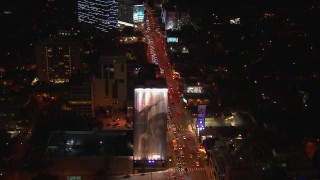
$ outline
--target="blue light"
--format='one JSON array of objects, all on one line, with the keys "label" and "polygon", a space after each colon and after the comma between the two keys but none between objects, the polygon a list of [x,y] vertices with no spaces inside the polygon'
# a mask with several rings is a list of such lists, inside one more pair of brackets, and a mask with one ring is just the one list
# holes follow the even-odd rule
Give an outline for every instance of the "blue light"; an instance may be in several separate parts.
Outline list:
[{"label": "blue light", "polygon": [[112,0],[79,0],[78,3],[78,21],[87,23],[92,24],[98,29],[102,31],[107,32],[109,28],[110,29],[117,28],[118,24],[118,2],[116,2]]}]

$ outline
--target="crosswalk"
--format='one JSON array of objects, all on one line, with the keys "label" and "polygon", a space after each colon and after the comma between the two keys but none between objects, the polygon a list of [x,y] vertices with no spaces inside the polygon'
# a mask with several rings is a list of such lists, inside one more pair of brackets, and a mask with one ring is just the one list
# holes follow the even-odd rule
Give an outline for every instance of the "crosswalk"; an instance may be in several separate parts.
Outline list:
[{"label": "crosswalk", "polygon": [[180,132],[188,132],[189,130],[185,128],[178,128],[177,126],[177,130]]},{"label": "crosswalk", "polygon": [[188,168],[189,173],[190,172],[199,171],[205,171],[205,168],[203,167],[191,167],[193,168]]}]

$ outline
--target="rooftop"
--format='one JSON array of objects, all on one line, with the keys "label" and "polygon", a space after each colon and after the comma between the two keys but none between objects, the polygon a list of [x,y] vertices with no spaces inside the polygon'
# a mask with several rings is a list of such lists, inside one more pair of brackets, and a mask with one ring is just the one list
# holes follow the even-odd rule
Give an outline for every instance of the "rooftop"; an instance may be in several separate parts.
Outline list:
[{"label": "rooftop", "polygon": [[133,150],[132,151],[133,138],[132,131],[111,130],[107,131],[98,132],[94,131],[55,131],[51,133],[48,143],[46,154],[51,157],[80,157],[92,155],[102,155],[107,154],[111,156],[132,156]]}]

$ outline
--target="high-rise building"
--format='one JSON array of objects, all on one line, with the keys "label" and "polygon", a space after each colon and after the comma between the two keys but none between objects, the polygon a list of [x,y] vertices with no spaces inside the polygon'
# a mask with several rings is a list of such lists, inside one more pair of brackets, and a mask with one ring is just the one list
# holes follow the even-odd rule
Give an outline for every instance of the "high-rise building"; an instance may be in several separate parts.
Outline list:
[{"label": "high-rise building", "polygon": [[144,23],[144,15],[145,7],[142,1],[132,0],[119,0],[118,4],[119,6],[119,25],[129,26],[133,27],[137,27],[136,25],[140,26],[140,25]]},{"label": "high-rise building", "polygon": [[126,58],[123,56],[101,56],[100,59],[98,70],[97,70],[93,79],[93,108],[96,108],[100,106],[107,107],[111,107],[115,109],[125,109],[127,102],[127,67]]},{"label": "high-rise building", "polygon": [[63,83],[68,82],[72,74],[80,70],[81,70],[83,61],[82,56],[82,45],[79,41],[74,41],[62,38],[53,38],[37,43],[36,46],[37,72],[37,75],[40,80],[48,81],[54,83]]},{"label": "high-rise building", "polygon": [[118,2],[114,0],[78,0],[78,21],[81,22],[87,23],[92,25],[98,29],[104,32],[107,32],[113,29],[117,29],[118,27],[118,17],[119,19],[118,10]]},{"label": "high-rise building", "polygon": [[124,22],[133,24],[133,10],[134,2],[130,0],[119,0],[119,20]]}]

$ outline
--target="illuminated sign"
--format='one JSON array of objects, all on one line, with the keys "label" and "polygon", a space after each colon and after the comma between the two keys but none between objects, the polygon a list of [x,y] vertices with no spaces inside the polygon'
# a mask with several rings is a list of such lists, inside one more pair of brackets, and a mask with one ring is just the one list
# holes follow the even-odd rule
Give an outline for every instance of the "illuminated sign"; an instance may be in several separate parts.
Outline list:
[{"label": "illuminated sign", "polygon": [[205,119],[206,109],[206,105],[198,105],[198,114],[196,123],[196,127],[201,131],[202,130],[204,130],[205,126]]},{"label": "illuminated sign", "polygon": [[133,10],[133,22],[136,23],[143,23],[144,21],[144,13],[145,9],[144,5],[134,5]]},{"label": "illuminated sign", "polygon": [[178,38],[176,37],[167,37],[167,41],[168,43],[175,42],[173,43],[178,42]]},{"label": "illuminated sign", "polygon": [[199,86],[188,86],[187,88],[186,86],[185,92],[188,93],[200,94],[203,93],[203,87]]},{"label": "illuminated sign", "polygon": [[205,118],[200,118],[198,117],[196,125],[197,128],[205,128]]},{"label": "illuminated sign", "polygon": [[187,99],[184,98],[182,99],[184,103],[187,103]]},{"label": "illuminated sign", "polygon": [[240,18],[236,18],[234,19],[230,19],[230,24],[240,24]]},{"label": "illuminated sign", "polygon": [[166,156],[166,130],[167,126],[168,104],[168,88],[135,88],[134,91],[134,104],[135,110],[134,117],[134,149],[133,156],[134,160],[165,160]]}]

